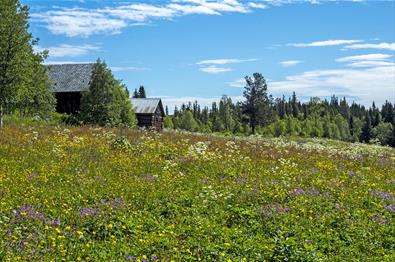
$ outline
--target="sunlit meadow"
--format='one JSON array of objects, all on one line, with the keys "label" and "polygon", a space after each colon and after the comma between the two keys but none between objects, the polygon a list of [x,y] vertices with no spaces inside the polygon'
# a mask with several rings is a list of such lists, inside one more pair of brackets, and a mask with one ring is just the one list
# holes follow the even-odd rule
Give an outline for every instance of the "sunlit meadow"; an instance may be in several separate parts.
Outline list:
[{"label": "sunlit meadow", "polygon": [[213,136],[172,132],[154,133],[136,130],[95,128],[33,127],[8,127],[0,131],[0,260],[11,261],[257,261],[395,261],[395,149],[370,145],[352,144],[327,140],[296,140],[252,138],[222,138]]}]

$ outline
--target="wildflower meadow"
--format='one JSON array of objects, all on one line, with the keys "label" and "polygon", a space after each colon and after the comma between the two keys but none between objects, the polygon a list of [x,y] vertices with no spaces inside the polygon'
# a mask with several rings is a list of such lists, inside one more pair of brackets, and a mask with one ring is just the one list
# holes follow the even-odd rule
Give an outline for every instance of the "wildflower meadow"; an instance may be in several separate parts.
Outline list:
[{"label": "wildflower meadow", "polygon": [[258,137],[240,138],[224,138],[208,135],[173,132],[156,133],[139,130],[78,127],[25,127],[17,126],[0,129],[0,260],[9,261],[321,261],[395,261],[395,150],[387,147],[319,139],[266,139]]}]

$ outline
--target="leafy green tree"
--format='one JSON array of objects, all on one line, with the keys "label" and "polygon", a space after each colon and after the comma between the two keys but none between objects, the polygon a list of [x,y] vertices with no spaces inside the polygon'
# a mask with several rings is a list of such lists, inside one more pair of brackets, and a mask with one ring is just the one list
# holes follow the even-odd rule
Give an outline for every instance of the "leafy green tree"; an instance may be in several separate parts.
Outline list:
[{"label": "leafy green tree", "polygon": [[164,120],[164,127],[169,129],[173,129],[174,127],[174,125],[171,117],[167,115],[166,115],[163,120]]},{"label": "leafy green tree", "polygon": [[283,120],[280,120],[274,123],[274,131],[273,129],[274,136],[278,137],[281,136],[285,135],[287,127],[286,126],[286,125]]},{"label": "leafy green tree", "polygon": [[39,113],[40,115],[47,114],[54,110],[54,99],[50,89],[50,84],[45,75],[45,69],[41,63],[47,53],[41,53],[35,54],[32,47],[38,43],[28,31],[29,24],[28,23],[29,11],[27,6],[23,6],[18,0],[2,0],[0,6],[0,127],[3,127],[3,118],[5,113],[9,113],[18,108],[22,114],[28,111],[30,114]]},{"label": "leafy green tree", "polygon": [[29,77],[26,85],[21,86],[18,90],[17,101],[15,110],[19,111],[21,116],[32,116],[36,115],[40,116],[44,118],[48,118],[55,109],[56,101],[53,93],[51,89],[51,84],[48,77],[46,67],[42,65],[44,57],[43,54],[34,54],[30,56],[28,62],[32,65],[25,69],[25,73],[29,73]]},{"label": "leafy green tree", "polygon": [[233,104],[231,98],[227,96],[223,96],[220,101],[219,108],[219,116],[222,121],[223,125],[223,129],[226,131],[232,131],[235,125],[235,122],[233,118]]},{"label": "leafy green tree", "polygon": [[270,123],[272,118],[270,107],[271,101],[267,93],[267,86],[266,81],[262,74],[258,73],[254,73],[252,78],[249,76],[245,76],[246,84],[243,94],[246,100],[243,105],[244,110],[244,114],[247,114],[249,124],[253,133],[255,133],[256,126],[263,125]]},{"label": "leafy green tree", "polygon": [[120,82],[114,78],[110,70],[104,62],[98,60],[94,65],[91,79],[89,85],[89,90],[83,94],[81,101],[81,115],[84,122],[104,126],[104,125],[115,126],[126,126],[131,127],[136,125],[136,118],[134,114],[127,90]]},{"label": "leafy green tree", "polygon": [[387,122],[380,122],[372,131],[374,137],[379,140],[382,145],[390,145],[392,140],[393,128],[392,124]]},{"label": "leafy green tree", "polygon": [[189,131],[198,131],[198,125],[196,121],[193,116],[192,112],[188,110],[182,115],[180,126],[180,128]]}]

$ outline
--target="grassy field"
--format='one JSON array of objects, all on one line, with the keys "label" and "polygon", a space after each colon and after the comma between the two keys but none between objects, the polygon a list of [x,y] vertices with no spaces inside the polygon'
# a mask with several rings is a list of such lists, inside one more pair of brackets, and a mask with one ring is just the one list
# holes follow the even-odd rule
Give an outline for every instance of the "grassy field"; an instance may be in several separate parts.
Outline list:
[{"label": "grassy field", "polygon": [[388,148],[323,140],[293,140],[250,138],[232,139],[201,135],[170,133],[157,134],[140,131],[93,128],[10,127],[0,130],[0,260],[11,261],[252,261],[395,261],[395,150]]}]

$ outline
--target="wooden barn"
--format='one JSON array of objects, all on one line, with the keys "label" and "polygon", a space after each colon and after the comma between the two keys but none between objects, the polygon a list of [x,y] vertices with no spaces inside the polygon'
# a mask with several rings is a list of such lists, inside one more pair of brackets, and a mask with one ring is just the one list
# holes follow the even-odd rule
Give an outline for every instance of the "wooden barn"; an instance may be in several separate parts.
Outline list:
[{"label": "wooden barn", "polygon": [[[89,85],[93,70],[93,64],[61,64],[57,65],[47,65],[49,79],[51,80],[56,99],[56,110],[58,113],[77,114],[79,113],[81,106],[80,102],[82,95],[82,93],[88,91]],[[135,111],[139,126],[141,127],[152,128],[156,130],[161,130],[163,126],[164,111],[161,99],[157,98],[132,98],[131,101]]]},{"label": "wooden barn", "polygon": [[88,90],[91,77],[93,69],[93,64],[61,64],[57,65],[47,65],[49,79],[51,80],[57,103],[56,104],[56,111],[60,113],[77,114],[80,110],[80,103],[81,97],[83,92]]},{"label": "wooden barn", "polygon": [[138,125],[141,127],[152,128],[156,130],[162,130],[163,126],[163,118],[165,115],[161,99],[157,98],[132,98],[131,100],[133,108],[134,108],[138,122]]}]

